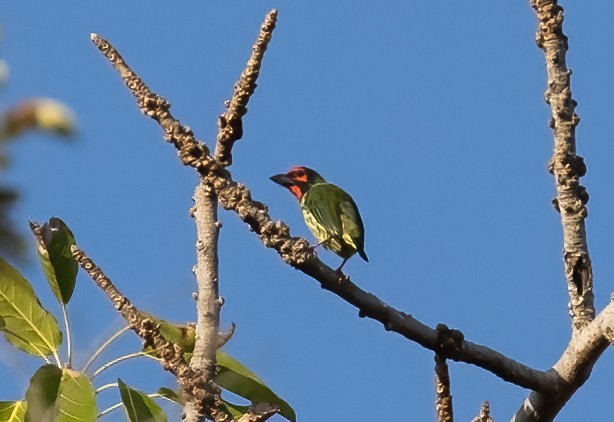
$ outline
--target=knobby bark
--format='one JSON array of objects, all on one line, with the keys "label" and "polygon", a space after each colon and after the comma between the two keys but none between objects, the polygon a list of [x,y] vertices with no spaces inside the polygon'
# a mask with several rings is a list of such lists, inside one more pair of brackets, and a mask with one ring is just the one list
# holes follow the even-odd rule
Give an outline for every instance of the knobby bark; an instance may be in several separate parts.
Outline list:
[{"label": "knobby bark", "polygon": [[[195,204],[191,212],[196,224],[197,238],[196,248],[197,254],[197,264],[194,269],[198,287],[196,302],[197,319],[196,330],[196,339],[190,366],[195,371],[202,373],[207,384],[212,381],[216,373],[216,353],[218,346],[218,337],[220,321],[220,313],[222,304],[219,294],[218,250],[219,224],[217,217],[217,198],[210,188],[201,180],[194,193],[194,200]],[[196,422],[203,419],[197,410],[195,400],[188,400],[184,407],[183,420],[187,422]]]},{"label": "knobby bark", "polygon": [[436,400],[437,422],[453,422],[454,419],[453,414],[453,404],[450,389],[450,381],[448,367],[446,359],[436,354],[435,357],[435,370]]},{"label": "knobby bark", "polygon": [[[197,307],[196,342],[190,366],[194,369],[203,373],[207,381],[211,381],[215,375],[216,367],[216,349],[222,345],[217,344],[222,301],[219,296],[218,245],[220,223],[217,216],[218,203],[217,196],[210,185],[202,178],[195,191],[194,198],[195,205],[192,212],[197,228],[197,264],[195,271],[198,286]],[[256,88],[262,61],[276,23],[277,11],[273,10],[267,14],[247,64],[235,86],[232,98],[227,103],[227,112],[219,117],[219,127],[215,155],[217,161],[226,167],[232,163],[232,148],[234,143],[243,136],[243,117],[247,112],[247,105]],[[265,420],[278,411],[277,407],[266,404],[257,408],[253,407],[241,420],[257,421]],[[199,418],[192,401],[188,401],[184,409],[184,422],[197,422]]]},{"label": "knobby bark", "polygon": [[482,404],[479,415],[472,420],[472,422],[494,422],[490,414],[490,405],[488,401],[486,401]]},{"label": "knobby bark", "polygon": [[99,267],[81,250],[74,244],[71,248],[72,255],[78,263],[109,298],[114,306],[130,327],[144,341],[144,345],[153,347],[164,369],[175,375],[183,393],[192,399],[196,414],[201,415],[206,415],[216,422],[229,422],[234,420],[221,399],[220,390],[216,385],[206,379],[202,372],[193,370],[186,362],[183,356],[183,350],[178,346],[169,342],[163,337],[157,324],[148,314],[137,309],[115,286]]},{"label": "knobby bark", "polygon": [[277,10],[273,9],[267,15],[261,27],[259,35],[252,49],[252,53],[245,68],[236,84],[232,98],[227,103],[227,111],[219,117],[219,128],[215,156],[216,160],[221,164],[225,166],[232,164],[232,149],[234,142],[242,138],[243,134],[243,125],[242,118],[247,112],[247,105],[251,96],[254,92],[257,86],[256,82],[260,72],[262,61],[276,25],[277,17]]},{"label": "knobby bark", "polygon": [[588,250],[585,225],[587,213],[588,194],[579,179],[586,174],[586,166],[582,157],[576,154],[575,129],[580,120],[575,111],[576,102],[572,98],[570,81],[571,73],[566,64],[566,54],[568,47],[568,38],[563,32],[564,11],[556,0],[530,0],[537,16],[539,26],[536,35],[537,45],[544,51],[546,63],[548,88],[545,93],[545,101],[551,106],[552,116],[550,123],[554,137],[554,153],[549,165],[550,172],[554,175],[557,195],[553,202],[560,214],[563,229],[565,273],[570,301],[570,310],[572,321],[572,337],[566,350],[550,371],[558,376],[557,388],[549,392],[532,392],[512,419],[516,421],[537,421],[552,420],[575,392],[588,378],[594,364],[608,345],[608,333],[614,325],[610,304],[595,320],[592,267]]},{"label": "knobby bark", "polygon": [[565,272],[570,300],[570,309],[574,333],[589,323],[595,316],[593,289],[593,275],[586,237],[585,220],[588,214],[586,204],[589,198],[586,190],[580,183],[580,178],[586,174],[586,166],[582,157],[576,154],[575,129],[580,120],[575,111],[576,102],[572,97],[570,81],[572,72],[566,66],[566,52],[568,48],[568,38],[563,32],[563,8],[558,5],[556,0],[532,0],[531,4],[536,12],[539,23],[536,38],[537,45],[544,51],[546,62],[548,88],[545,93],[545,100],[551,106],[552,114],[550,125],[553,130],[554,140],[554,152],[549,164],[549,171],[554,175],[557,194],[553,202],[561,217],[563,231]]}]

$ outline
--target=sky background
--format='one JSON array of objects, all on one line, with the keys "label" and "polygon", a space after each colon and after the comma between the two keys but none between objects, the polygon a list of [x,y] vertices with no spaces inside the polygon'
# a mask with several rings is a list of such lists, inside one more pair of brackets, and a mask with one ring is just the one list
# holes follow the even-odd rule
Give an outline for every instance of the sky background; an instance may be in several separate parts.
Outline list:
[{"label": "sky background", "polygon": [[[268,1],[105,3],[2,2],[0,23],[5,34],[0,53],[11,69],[8,84],[0,93],[5,108],[26,97],[47,96],[67,102],[78,115],[79,135],[73,144],[32,133],[10,147],[11,165],[3,180],[23,193],[12,216],[26,236],[28,219],[43,221],[58,215],[70,225],[80,245],[138,307],[176,322],[194,321],[194,223],[187,215],[197,178],[193,170],[180,165],[173,147],[163,141],[158,125],[141,114],[117,74],[89,41],[90,31],[109,39],[147,84],[172,103],[172,112],[212,148],[218,116],[246,62],[264,16],[273,7],[279,8],[279,19],[245,123],[245,137],[234,146],[233,177],[249,186],[254,198],[268,204],[272,217],[288,222],[293,234],[312,238],[291,195],[267,179],[296,165],[309,165],[354,196],[365,223],[368,264],[355,257],[345,267],[355,283],[431,326],[441,322],[463,331],[467,339],[488,346],[535,368],[548,369],[564,350],[570,334],[560,221],[550,202],[556,191],[546,168],[551,152],[550,111],[542,99],[546,83],[543,53],[534,45],[535,16],[527,1],[415,2]],[[433,354],[372,321],[358,318],[356,310],[280,260],[274,251],[266,249],[233,213],[221,211],[220,290],[226,301],[222,313],[222,327],[237,323],[237,331],[225,350],[248,366],[294,407],[300,421],[434,420]],[[587,159],[588,175],[582,179],[591,196],[587,223],[598,309],[608,304],[614,277],[613,160],[614,28],[611,24],[614,2],[599,0],[589,6],[567,1],[565,31],[570,38],[569,65],[573,70],[572,89],[582,121],[577,130],[579,153]],[[456,419],[465,422],[476,415],[483,400],[490,400],[494,420],[509,420],[528,392],[478,368],[461,363],[450,364]],[[100,343],[123,324],[109,303],[88,278],[81,274],[69,312],[73,319],[76,368],[83,364]],[[559,421],[600,420],[611,411],[613,358],[609,350],[598,362],[592,376],[560,414]],[[21,399],[39,362],[0,342],[0,400]],[[175,382],[153,361],[126,362],[95,379],[97,387],[118,378],[148,393]],[[58,310],[36,261],[32,241],[29,262],[17,264],[49,309]],[[134,334],[128,334],[94,366],[140,347]],[[101,393],[101,409],[119,400],[112,388]],[[320,250],[320,258],[335,268],[341,261],[335,254]],[[178,409],[166,406],[173,421],[178,418]],[[124,420],[119,411],[103,420]]]}]

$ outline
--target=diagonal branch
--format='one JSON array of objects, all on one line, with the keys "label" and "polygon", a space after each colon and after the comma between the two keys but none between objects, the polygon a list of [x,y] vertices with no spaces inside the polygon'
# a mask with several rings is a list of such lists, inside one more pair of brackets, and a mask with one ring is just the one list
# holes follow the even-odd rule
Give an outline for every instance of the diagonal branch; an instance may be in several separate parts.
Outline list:
[{"label": "diagonal branch", "polygon": [[580,120],[575,111],[576,102],[572,97],[570,82],[572,72],[566,67],[566,52],[568,48],[568,41],[563,31],[563,8],[557,4],[557,0],[531,0],[531,5],[535,9],[539,23],[536,38],[537,45],[544,51],[546,62],[548,85],[545,95],[545,100],[552,108],[552,117],[550,123],[554,137],[554,152],[549,165],[549,170],[555,177],[557,195],[553,202],[560,213],[563,231],[565,272],[570,300],[570,310],[574,332],[587,325],[595,316],[593,289],[593,275],[586,237],[585,220],[588,214],[586,206],[589,197],[587,191],[580,183],[580,178],[586,174],[586,166],[582,157],[576,154],[575,129]]},{"label": "diagonal branch", "polygon": [[228,422],[234,420],[221,399],[219,388],[207,380],[202,373],[192,370],[183,357],[183,352],[180,347],[169,342],[163,337],[156,322],[147,314],[137,309],[115,286],[99,267],[98,268],[87,255],[74,244],[71,248],[71,253],[78,263],[109,298],[117,310],[126,321],[130,327],[146,344],[154,347],[164,369],[175,375],[179,384],[184,392],[194,400],[196,412],[200,415],[209,415],[215,422]]},{"label": "diagonal branch", "polygon": [[257,86],[256,82],[259,75],[262,61],[273,31],[275,29],[277,18],[277,10],[273,9],[267,15],[261,27],[259,36],[252,48],[252,53],[245,68],[235,86],[233,95],[231,99],[227,104],[227,111],[219,117],[219,128],[215,156],[216,160],[226,167],[232,164],[232,149],[234,142],[242,138],[243,134],[243,127],[242,118],[247,112],[247,105],[251,96],[254,92]]},{"label": "diagonal branch", "polygon": [[349,280],[339,283],[338,274],[318,259],[305,239],[291,236],[289,227],[284,222],[271,220],[266,204],[252,200],[250,191],[243,185],[234,181],[228,171],[209,155],[209,149],[196,139],[193,133],[170,114],[170,104],[149,89],[138,76],[130,69],[116,50],[105,40],[92,34],[93,42],[119,72],[125,83],[135,97],[142,112],[157,121],[165,133],[165,139],[174,145],[183,164],[193,167],[214,190],[222,207],[235,212],[258,235],[265,246],[276,250],[284,262],[295,267],[320,283],[323,288],[332,292],[359,309],[359,315],[380,321],[387,330],[396,332],[449,359],[466,362],[483,368],[509,382],[537,391],[548,391],[557,374],[536,370],[515,361],[487,347],[466,341],[461,332],[442,326],[434,329],[423,324],[411,316],[388,305],[372,294],[361,289]]}]

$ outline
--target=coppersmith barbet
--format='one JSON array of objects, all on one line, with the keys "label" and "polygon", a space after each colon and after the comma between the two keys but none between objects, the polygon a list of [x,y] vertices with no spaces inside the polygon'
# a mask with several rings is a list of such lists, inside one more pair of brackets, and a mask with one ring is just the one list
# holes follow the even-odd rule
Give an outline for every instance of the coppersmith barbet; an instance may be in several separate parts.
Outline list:
[{"label": "coppersmith barbet", "polygon": [[343,262],[336,271],[340,273],[343,267],[350,257],[357,253],[364,260],[368,263],[368,258],[364,250],[364,226],[357,206],[351,196],[340,188],[328,182],[317,172],[307,167],[294,167],[288,173],[275,175],[270,178],[274,182],[289,189],[292,194],[299,200],[306,224],[320,244],[343,258]]}]

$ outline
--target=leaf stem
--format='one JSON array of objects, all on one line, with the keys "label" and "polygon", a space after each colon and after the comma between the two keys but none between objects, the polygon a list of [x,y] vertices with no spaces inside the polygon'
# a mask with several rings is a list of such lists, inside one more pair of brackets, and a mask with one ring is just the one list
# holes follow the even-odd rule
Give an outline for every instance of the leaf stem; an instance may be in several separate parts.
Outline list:
[{"label": "leaf stem", "polygon": [[118,387],[118,383],[108,383],[110,384],[106,384],[100,387],[95,390],[95,394],[97,394],[109,388],[114,387]]},{"label": "leaf stem", "polygon": [[126,326],[114,334],[101,345],[94,353],[83,368],[83,372],[86,372],[89,367],[97,357],[101,354],[104,349],[121,335],[129,329],[129,326]]},{"label": "leaf stem", "polygon": [[147,357],[154,360],[158,361],[159,359],[144,352],[137,352],[125,355],[124,355],[113,360],[105,364],[95,371],[91,377],[93,379],[102,372],[112,366],[125,360],[141,356]]},{"label": "leaf stem", "polygon": [[[121,402],[120,402],[113,405],[102,411],[97,415],[97,419],[116,409],[125,405]],[[153,398],[161,398],[166,400],[177,405],[177,403],[170,399],[158,393],[154,393],[150,394],[147,394],[148,397]],[[113,384],[108,384],[108,386],[113,386],[111,385],[117,386],[117,383]]]},{"label": "leaf stem", "polygon": [[97,418],[97,419],[118,408],[123,406],[123,403],[119,402],[114,405],[111,406],[98,413]]},{"label": "leaf stem", "polygon": [[67,343],[67,368],[72,369],[72,349],[71,332],[67,312],[66,304],[62,304],[61,306],[65,327]]}]

